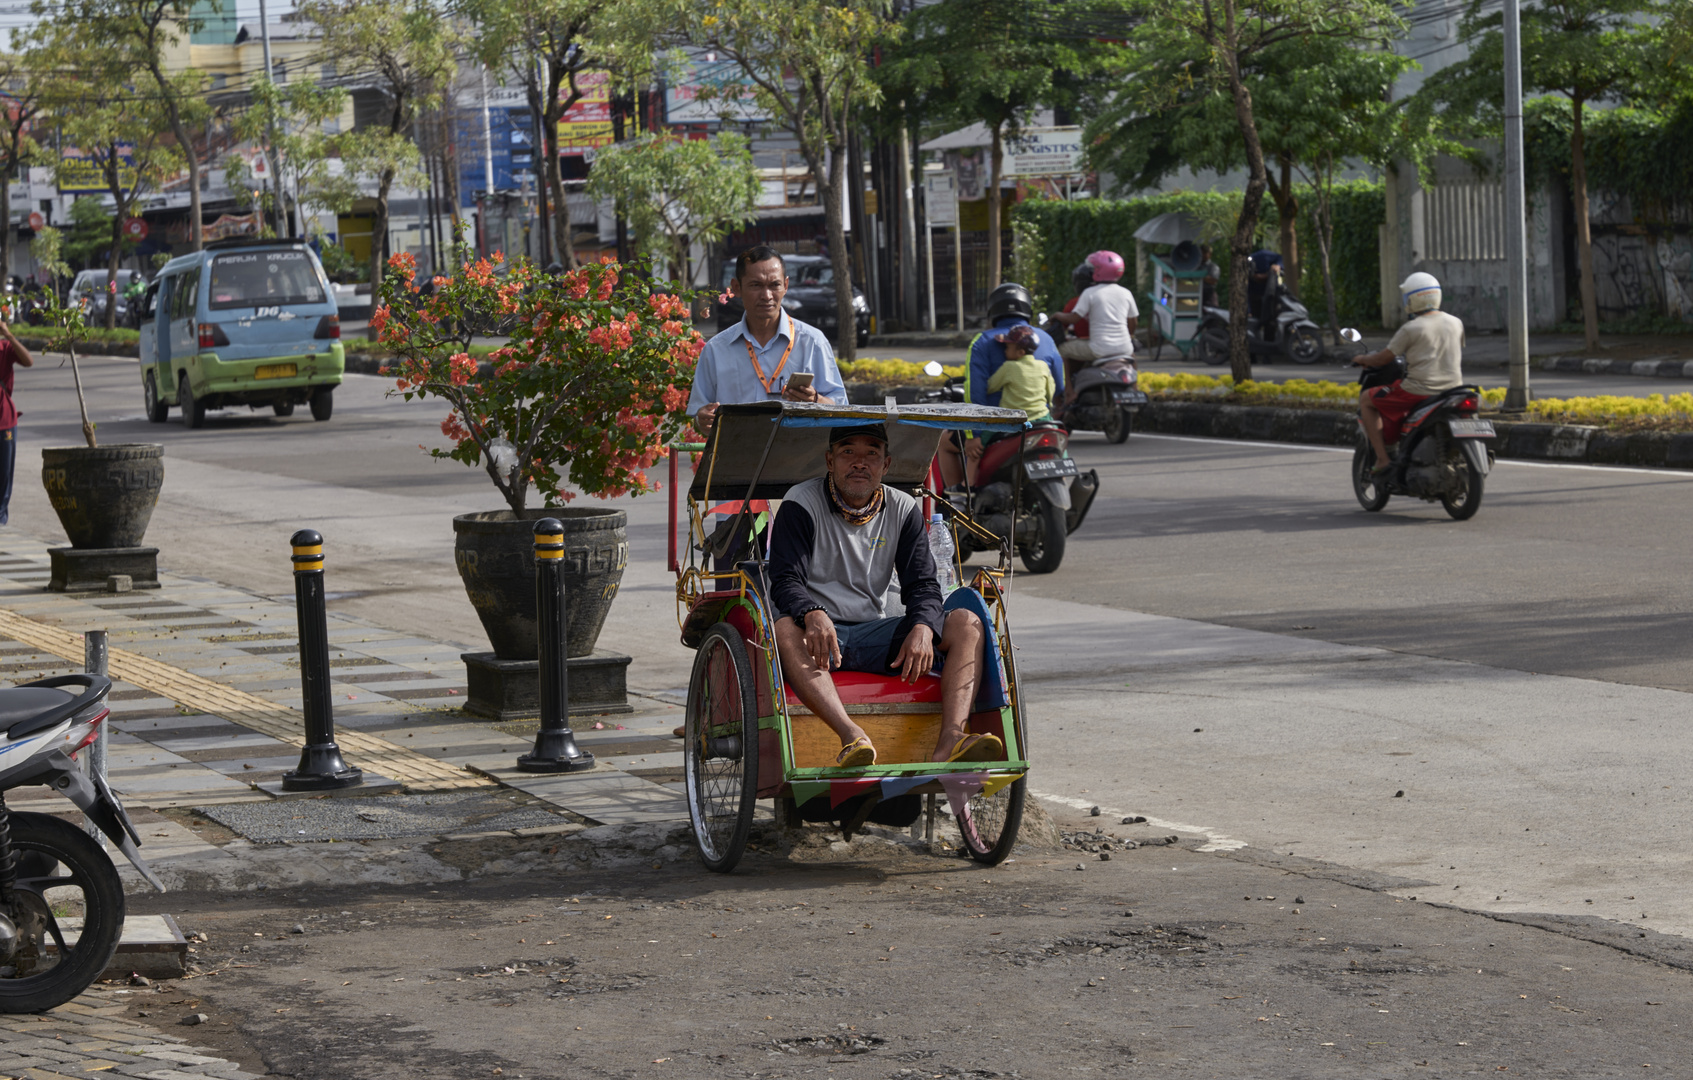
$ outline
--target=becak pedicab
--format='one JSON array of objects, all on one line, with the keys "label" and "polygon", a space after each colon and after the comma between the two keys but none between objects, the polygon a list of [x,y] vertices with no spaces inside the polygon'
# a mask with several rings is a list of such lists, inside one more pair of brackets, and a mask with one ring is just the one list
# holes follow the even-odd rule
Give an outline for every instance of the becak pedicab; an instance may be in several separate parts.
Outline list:
[{"label": "becak pedicab", "polygon": [[[698,462],[687,500],[690,539],[686,565],[675,559],[682,643],[695,650],[684,727],[685,782],[691,822],[701,860],[713,871],[732,871],[746,849],[758,799],[774,799],[777,825],[834,821],[848,839],[868,823],[907,828],[926,811],[932,838],[938,798],[945,797],[970,858],[992,866],[1007,858],[1015,843],[1026,794],[1027,742],[1003,588],[1010,574],[1010,547],[924,486],[942,434],[949,429],[1017,433],[1027,424],[1022,411],[954,404],[866,407],[777,401],[720,408]],[[823,474],[831,429],[883,424],[889,466],[881,486],[924,500],[924,505],[1001,553],[998,567],[977,569],[970,582],[945,596],[946,611],[973,611],[986,635],[963,736],[992,736],[1004,748],[998,761],[930,761],[942,728],[942,678],[928,671],[909,682],[898,672],[833,671],[833,685],[851,721],[873,741],[878,756],[872,766],[846,767],[835,764],[842,739],[789,686],[776,640],[767,540],[756,538],[772,500]],[[735,516],[728,527],[706,528],[712,514]],[[671,538],[676,536],[674,483]]]}]

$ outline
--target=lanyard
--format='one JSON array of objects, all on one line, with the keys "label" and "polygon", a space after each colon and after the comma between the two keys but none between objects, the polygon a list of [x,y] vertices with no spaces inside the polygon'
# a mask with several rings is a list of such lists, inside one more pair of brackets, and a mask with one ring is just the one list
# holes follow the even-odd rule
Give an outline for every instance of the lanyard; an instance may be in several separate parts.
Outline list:
[{"label": "lanyard", "polygon": [[[792,352],[795,337],[790,318],[789,341],[779,363],[768,378],[764,374],[754,349],[751,337],[743,331],[743,340],[755,372],[767,394],[773,393],[771,386],[785,366]],[[782,329],[778,321],[778,332]]]}]

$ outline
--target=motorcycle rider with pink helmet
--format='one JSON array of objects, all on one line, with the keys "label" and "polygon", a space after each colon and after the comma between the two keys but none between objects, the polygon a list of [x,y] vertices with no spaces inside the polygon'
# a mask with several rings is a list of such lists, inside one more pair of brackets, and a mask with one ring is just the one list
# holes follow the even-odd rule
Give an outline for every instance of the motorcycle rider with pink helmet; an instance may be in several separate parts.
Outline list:
[{"label": "motorcycle rider with pink helmet", "polygon": [[1050,318],[1066,324],[1087,320],[1090,335],[1087,339],[1072,338],[1059,347],[1066,362],[1067,376],[1073,377],[1075,371],[1100,359],[1133,356],[1133,335],[1138,327],[1138,309],[1132,292],[1118,283],[1125,273],[1125,261],[1115,251],[1099,250],[1088,256],[1087,263],[1093,267],[1093,285],[1084,290],[1072,311],[1054,314]]}]

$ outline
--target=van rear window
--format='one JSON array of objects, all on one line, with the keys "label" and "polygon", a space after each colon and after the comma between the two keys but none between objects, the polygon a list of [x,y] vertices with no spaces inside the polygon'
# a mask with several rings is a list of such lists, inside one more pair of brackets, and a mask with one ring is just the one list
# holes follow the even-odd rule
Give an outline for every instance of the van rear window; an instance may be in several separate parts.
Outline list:
[{"label": "van rear window", "polygon": [[308,253],[299,249],[225,254],[213,258],[210,274],[209,307],[213,310],[246,307],[260,307],[324,302],[325,296],[320,277]]}]

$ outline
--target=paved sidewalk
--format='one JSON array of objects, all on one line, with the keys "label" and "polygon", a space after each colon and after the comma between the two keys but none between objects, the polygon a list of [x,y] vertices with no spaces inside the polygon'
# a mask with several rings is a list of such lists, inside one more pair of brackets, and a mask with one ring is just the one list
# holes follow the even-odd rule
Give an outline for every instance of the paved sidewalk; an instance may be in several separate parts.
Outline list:
[{"label": "paved sidewalk", "polygon": [[185,1041],[123,1018],[131,991],[96,986],[76,999],[44,1015],[0,1015],[0,1074],[33,1080],[68,1080],[73,1077],[103,1076],[158,1080],[211,1077],[220,1080],[256,1080],[257,1074],[244,1071],[237,1064],[190,1046]]},{"label": "paved sidewalk", "polygon": [[[82,669],[83,631],[105,628],[110,634],[112,691],[108,770],[112,785],[139,816],[163,824],[146,853],[154,860],[204,852],[204,843],[147,810],[274,799],[257,785],[276,780],[297,764],[303,736],[293,597],[267,597],[201,579],[164,572],[159,590],[125,594],[45,592],[48,545],[12,534],[0,542],[0,676],[16,682]],[[329,631],[337,739],[349,761],[365,770],[369,787],[401,785],[408,792],[437,792],[507,785],[593,824],[626,824],[684,819],[679,745],[669,734],[681,711],[677,702],[633,696],[634,714],[573,719],[581,743],[598,755],[595,770],[567,776],[518,774],[514,760],[531,742],[522,725],[492,724],[463,714],[464,668],[457,648],[330,614]],[[50,794],[20,792],[13,803],[63,812]]]}]

